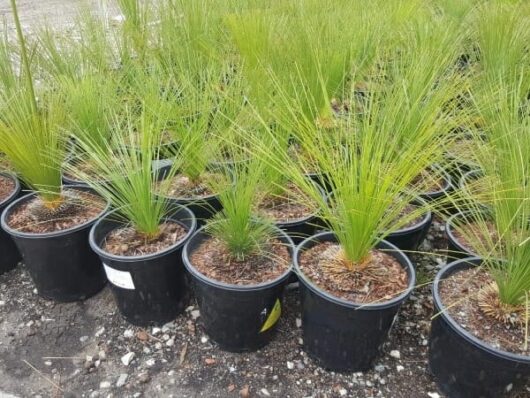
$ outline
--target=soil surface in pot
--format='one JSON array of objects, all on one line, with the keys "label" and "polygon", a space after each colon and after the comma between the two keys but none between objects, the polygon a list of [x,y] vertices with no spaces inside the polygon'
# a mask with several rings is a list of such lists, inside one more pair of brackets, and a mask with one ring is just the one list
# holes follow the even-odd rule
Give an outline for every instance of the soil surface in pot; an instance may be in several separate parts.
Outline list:
[{"label": "soil surface in pot", "polygon": [[430,170],[424,170],[416,177],[415,177],[411,183],[412,186],[420,190],[424,193],[436,192],[444,189],[446,184],[446,180],[441,176],[434,172]]},{"label": "soil surface in pot", "polygon": [[300,198],[305,196],[294,184],[287,184],[284,194],[278,195],[268,195],[259,203],[257,211],[262,215],[272,219],[277,222],[289,222],[294,221],[308,217],[312,215],[316,212],[316,206],[312,208],[305,203],[302,203]]},{"label": "soil surface in pot", "polygon": [[486,221],[485,224],[488,231],[486,236],[485,234],[482,223],[479,224],[475,222],[469,222],[459,225],[458,229],[453,226],[452,232],[456,240],[466,249],[474,253],[477,253],[479,248],[487,248],[490,246],[490,242],[497,243],[498,239],[498,234],[494,223],[490,221]]},{"label": "soil surface in pot", "polygon": [[[80,181],[83,175],[88,176],[91,180],[98,181],[103,181],[105,180],[100,178],[97,169],[94,165],[90,160],[82,158],[76,158],[75,160],[71,161],[67,167],[63,169],[63,175],[71,180],[76,181]],[[76,175],[77,172],[81,175]]]},{"label": "soil surface in pot", "polygon": [[302,252],[300,256],[300,268],[307,277],[320,288],[336,297],[355,303],[367,304],[387,301],[404,292],[408,285],[408,276],[406,271],[396,259],[388,254],[376,249],[372,250],[368,261],[364,264],[362,269],[356,270],[351,270],[346,267],[341,248],[339,244],[332,242],[322,242]]},{"label": "soil surface in pot", "polygon": [[[410,228],[417,225],[421,223],[425,217],[425,215],[421,215],[412,219],[400,228],[403,229]],[[418,209],[418,206],[412,204],[408,204],[407,206],[402,209],[399,215],[399,218],[402,218],[412,213]]]},{"label": "soil surface in pot", "polygon": [[200,199],[214,194],[207,181],[211,179],[219,180],[221,178],[226,178],[221,173],[204,173],[198,181],[194,181],[182,174],[177,174],[170,179],[161,181],[157,183],[159,192],[162,192],[169,197],[178,199],[182,198],[189,199]]},{"label": "soil surface in pot", "polygon": [[524,348],[525,336],[525,327],[524,304],[519,308],[505,307],[499,301],[494,282],[490,275],[482,268],[474,268],[455,272],[441,282],[439,292],[444,306],[447,312],[457,323],[474,336],[494,348],[521,355],[530,355],[530,350]]},{"label": "soil surface in pot", "polygon": [[197,271],[211,279],[222,282],[237,285],[250,285],[262,283],[273,280],[277,278],[286,272],[290,265],[290,256],[288,248],[279,240],[272,240],[263,248],[261,252],[247,257],[242,261],[235,259],[222,241],[216,238],[210,238],[203,241],[191,255],[191,262]]},{"label": "soil surface in pot", "polygon": [[108,234],[102,246],[103,249],[111,254],[123,256],[140,256],[159,252],[174,245],[186,235],[187,231],[179,224],[175,222],[165,222],[160,225],[160,232],[158,236],[154,238],[148,238],[131,226],[126,226],[115,229]]},{"label": "soil surface in pot", "polygon": [[2,175],[0,175],[0,203],[2,202],[12,194],[16,186],[15,182],[10,178]]},{"label": "soil surface in pot", "polygon": [[42,204],[42,200],[37,196],[17,206],[11,213],[7,221],[8,225],[12,228],[19,231],[29,233],[47,233],[59,231],[71,228],[85,223],[95,219],[106,208],[106,202],[100,197],[94,194],[88,192],[71,189],[64,189],[63,194],[64,202],[55,210],[50,211]]}]

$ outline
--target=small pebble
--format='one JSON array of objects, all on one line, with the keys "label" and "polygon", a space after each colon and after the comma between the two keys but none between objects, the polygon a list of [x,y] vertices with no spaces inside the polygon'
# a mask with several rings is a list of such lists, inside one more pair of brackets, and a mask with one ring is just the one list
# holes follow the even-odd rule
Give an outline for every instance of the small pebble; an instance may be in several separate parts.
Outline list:
[{"label": "small pebble", "polygon": [[86,342],[89,338],[88,336],[83,336],[79,338],[79,341],[82,343]]},{"label": "small pebble", "polygon": [[263,396],[269,397],[270,395],[269,391],[267,389],[263,388],[260,391]]},{"label": "small pebble", "polygon": [[124,386],[128,378],[128,374],[120,374],[120,375],[116,383],[116,387],[120,388],[120,387]]},{"label": "small pebble", "polygon": [[135,353],[134,352],[130,352],[121,357],[121,362],[126,366],[128,366],[131,362],[135,355]]},{"label": "small pebble", "polygon": [[134,331],[132,329],[129,329],[125,330],[123,334],[125,338],[130,338],[134,337]]},{"label": "small pebble", "polygon": [[108,381],[104,381],[100,383],[100,389],[107,389],[111,387],[111,383]]},{"label": "small pebble", "polygon": [[294,370],[294,366],[295,366],[293,362],[287,361],[287,368],[292,370],[293,368]]},{"label": "small pebble", "polygon": [[391,350],[390,352],[390,356],[396,359],[400,359],[401,356],[399,351],[397,350]]},{"label": "small pebble", "polygon": [[145,363],[147,367],[151,367],[155,365],[156,361],[154,358],[150,358],[152,359],[148,359]]}]

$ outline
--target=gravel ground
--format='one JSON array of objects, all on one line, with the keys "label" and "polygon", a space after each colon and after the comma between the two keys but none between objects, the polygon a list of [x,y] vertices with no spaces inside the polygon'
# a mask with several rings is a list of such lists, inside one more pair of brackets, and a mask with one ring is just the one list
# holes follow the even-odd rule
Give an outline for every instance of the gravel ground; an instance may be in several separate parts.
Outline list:
[{"label": "gravel ground", "polygon": [[[283,316],[276,339],[264,349],[254,353],[234,354],[221,351],[204,333],[198,308],[193,300],[185,313],[172,322],[160,328],[143,329],[129,325],[119,315],[108,287],[96,296],[82,303],[58,304],[39,298],[23,265],[0,277],[0,398],[21,397],[271,397],[376,397],[397,398],[442,397],[428,372],[426,355],[432,305],[429,283],[445,260],[441,255],[416,255],[414,259],[420,285],[402,308],[399,318],[373,370],[366,373],[338,374],[320,369],[302,350],[298,290],[289,290],[286,296]],[[47,21],[58,27],[68,27],[81,0],[18,0],[19,10],[24,27],[30,30]],[[421,250],[435,252],[444,248],[443,225],[435,221]],[[0,14],[11,24],[9,0],[0,0]],[[530,397],[530,386],[527,391],[519,393],[518,397]],[[93,8],[99,5],[98,0],[86,0]]]},{"label": "gravel ground", "polygon": [[[96,296],[82,303],[58,304],[39,298],[23,265],[0,278],[0,391],[22,397],[32,396],[51,397],[267,397],[384,397],[391,398],[442,397],[429,374],[426,360],[427,344],[432,306],[428,283],[444,262],[443,258],[431,255],[417,255],[415,260],[419,275],[418,282],[428,284],[417,289],[403,307],[399,318],[373,370],[366,373],[338,374],[320,369],[302,350],[298,290],[289,290],[286,297],[285,310],[276,339],[269,346],[255,353],[234,354],[221,351],[204,333],[198,308],[193,300],[183,315],[163,327],[144,329],[129,325],[119,315],[108,287]],[[435,251],[444,247],[443,225],[435,221],[422,250]]]}]

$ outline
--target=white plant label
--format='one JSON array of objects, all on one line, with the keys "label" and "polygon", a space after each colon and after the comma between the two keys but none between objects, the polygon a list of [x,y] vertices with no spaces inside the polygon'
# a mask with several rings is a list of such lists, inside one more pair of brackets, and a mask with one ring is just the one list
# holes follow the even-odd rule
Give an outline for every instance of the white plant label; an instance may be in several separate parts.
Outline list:
[{"label": "white plant label", "polygon": [[112,268],[105,264],[103,264],[108,280],[113,284],[118,287],[131,290],[135,290],[135,286],[131,275],[129,272],[117,270]]}]

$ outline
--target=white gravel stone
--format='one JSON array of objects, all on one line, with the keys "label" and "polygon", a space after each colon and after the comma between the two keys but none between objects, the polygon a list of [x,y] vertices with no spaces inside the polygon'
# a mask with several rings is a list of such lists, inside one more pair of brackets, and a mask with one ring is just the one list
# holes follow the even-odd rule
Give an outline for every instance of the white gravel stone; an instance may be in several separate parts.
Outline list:
[{"label": "white gravel stone", "polygon": [[166,346],[170,347],[174,346],[175,341],[173,340],[175,339],[170,338],[170,339],[166,341]]},{"label": "white gravel stone", "polygon": [[390,356],[396,359],[400,359],[401,357],[400,352],[397,350],[391,350],[390,352]]},{"label": "white gravel stone", "polygon": [[400,372],[404,370],[404,367],[401,365],[397,365],[396,368],[397,371]]},{"label": "white gravel stone", "polygon": [[129,329],[125,330],[123,334],[125,338],[130,338],[134,337],[134,331],[132,329]]},{"label": "white gravel stone", "polygon": [[341,396],[346,396],[347,394],[347,390],[343,388],[339,390],[340,397]]},{"label": "white gravel stone", "polygon": [[111,383],[108,381],[103,381],[104,382],[101,382],[99,387],[101,388],[99,389],[107,389],[111,387]]},{"label": "white gravel stone", "polygon": [[206,336],[202,336],[201,339],[201,343],[203,343],[203,344],[208,342],[208,337]]},{"label": "white gravel stone", "polygon": [[439,394],[435,392],[428,392],[427,395],[431,398],[441,398]]},{"label": "white gravel stone", "polygon": [[83,343],[87,341],[89,337],[87,336],[83,336],[79,338],[79,340],[82,344]]},{"label": "white gravel stone", "polygon": [[287,368],[292,370],[292,368],[293,370],[295,366],[293,362],[287,361]]},{"label": "white gravel stone", "polygon": [[296,318],[296,327],[299,328],[302,326],[302,320],[300,318]]},{"label": "white gravel stone", "polygon": [[267,389],[263,388],[260,391],[262,394],[263,395],[267,397],[271,396],[270,395],[269,391]]},{"label": "white gravel stone", "polygon": [[121,387],[125,385],[128,378],[128,374],[123,373],[125,374],[120,374],[120,375],[116,383],[116,387],[120,388]]},{"label": "white gravel stone", "polygon": [[152,335],[155,336],[161,332],[161,328],[155,327],[152,330]]},{"label": "white gravel stone", "polygon": [[155,365],[156,361],[154,358],[150,358],[152,359],[148,359],[145,363],[147,367],[151,367]]},{"label": "white gravel stone", "polygon": [[134,358],[135,354],[134,352],[130,352],[121,357],[121,362],[126,366],[128,366]]},{"label": "white gravel stone", "polygon": [[99,337],[102,336],[105,331],[105,327],[101,327],[96,331],[95,336],[95,337]]},{"label": "white gravel stone", "polygon": [[200,311],[198,310],[193,310],[192,312],[191,310],[191,315],[193,320],[195,320],[200,317]]}]

